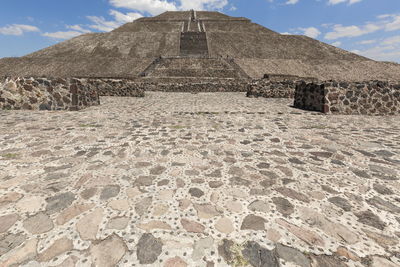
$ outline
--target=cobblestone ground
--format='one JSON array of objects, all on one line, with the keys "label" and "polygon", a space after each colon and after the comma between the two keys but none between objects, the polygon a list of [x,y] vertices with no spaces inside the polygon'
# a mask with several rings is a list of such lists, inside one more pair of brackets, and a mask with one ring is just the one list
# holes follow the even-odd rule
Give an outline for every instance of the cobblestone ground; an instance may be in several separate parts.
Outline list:
[{"label": "cobblestone ground", "polygon": [[400,117],[329,116],[292,109],[290,100],[264,99],[249,99],[240,93],[185,94],[176,93],[147,93],[145,99],[102,97],[102,105],[77,112],[0,111],[0,265],[53,266],[128,266],[246,266],[400,266]]}]

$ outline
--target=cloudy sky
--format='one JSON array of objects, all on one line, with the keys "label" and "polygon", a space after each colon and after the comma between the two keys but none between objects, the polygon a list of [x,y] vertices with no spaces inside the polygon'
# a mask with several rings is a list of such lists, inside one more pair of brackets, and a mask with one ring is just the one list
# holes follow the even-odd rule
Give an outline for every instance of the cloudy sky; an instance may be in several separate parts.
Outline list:
[{"label": "cloudy sky", "polygon": [[56,0],[1,0],[0,15],[0,57],[21,56],[84,33],[109,31],[125,23],[144,16],[153,16],[168,10],[218,10],[232,16],[246,17],[257,23],[280,33],[289,34],[302,34],[353,52],[378,60],[400,62],[400,0]]}]

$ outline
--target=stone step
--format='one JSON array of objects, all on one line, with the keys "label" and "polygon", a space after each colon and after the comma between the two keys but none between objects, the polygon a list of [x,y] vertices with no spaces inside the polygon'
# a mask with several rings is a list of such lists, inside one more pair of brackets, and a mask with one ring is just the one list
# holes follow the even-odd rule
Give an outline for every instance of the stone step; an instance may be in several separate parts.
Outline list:
[{"label": "stone step", "polygon": [[147,77],[200,77],[221,78],[239,78],[238,74],[236,70],[228,69],[156,69]]}]

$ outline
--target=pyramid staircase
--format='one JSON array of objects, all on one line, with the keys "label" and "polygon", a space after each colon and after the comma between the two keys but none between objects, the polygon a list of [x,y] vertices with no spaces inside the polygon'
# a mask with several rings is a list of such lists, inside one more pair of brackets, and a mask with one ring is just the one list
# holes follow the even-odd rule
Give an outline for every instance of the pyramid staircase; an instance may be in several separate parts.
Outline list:
[{"label": "pyramid staircase", "polygon": [[174,78],[211,79],[245,79],[249,78],[241,68],[233,62],[222,58],[201,58],[179,57],[164,57],[162,58],[158,58],[146,69],[142,75],[142,77],[151,78]]},{"label": "pyramid staircase", "polygon": [[181,79],[190,80],[222,80],[245,79],[251,78],[231,59],[227,59],[220,56],[216,57],[210,57],[209,54],[207,36],[204,24],[201,20],[196,20],[196,12],[191,11],[190,19],[183,22],[180,40],[180,51],[179,56],[169,57],[161,57],[157,58],[142,72],[141,77],[148,79],[164,79],[177,80]]}]

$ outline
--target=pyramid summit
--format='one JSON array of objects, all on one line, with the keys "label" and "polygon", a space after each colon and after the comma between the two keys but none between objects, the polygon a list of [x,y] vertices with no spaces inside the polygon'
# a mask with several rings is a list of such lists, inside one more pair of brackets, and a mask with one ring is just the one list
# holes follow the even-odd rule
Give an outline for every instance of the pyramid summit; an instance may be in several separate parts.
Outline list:
[{"label": "pyramid summit", "polygon": [[400,75],[400,64],[385,62],[378,62],[335,47],[305,36],[280,34],[241,17],[231,17],[218,12],[196,11],[182,11],[166,12],[154,17],[145,17],[126,24],[110,32],[104,33],[88,33],[22,57],[0,59],[0,76],[84,77],[100,77],[140,79],[147,78],[206,78],[229,79],[261,78],[264,74],[289,75],[304,77],[314,77],[320,80],[327,80],[331,79],[355,81],[377,79],[386,80],[397,79]]}]

